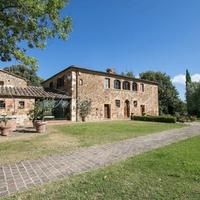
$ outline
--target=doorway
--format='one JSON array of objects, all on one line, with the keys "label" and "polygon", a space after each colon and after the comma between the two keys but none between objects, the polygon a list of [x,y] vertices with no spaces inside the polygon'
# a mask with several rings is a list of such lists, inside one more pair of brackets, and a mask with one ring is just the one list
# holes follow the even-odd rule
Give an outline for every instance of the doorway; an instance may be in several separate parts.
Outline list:
[{"label": "doorway", "polygon": [[105,104],[104,107],[104,118],[106,119],[110,119],[111,117],[111,108],[110,104]]},{"label": "doorway", "polygon": [[124,106],[124,116],[125,118],[129,118],[130,116],[130,102],[127,100],[126,99]]},{"label": "doorway", "polygon": [[141,105],[141,115],[144,116],[145,114],[145,105]]}]

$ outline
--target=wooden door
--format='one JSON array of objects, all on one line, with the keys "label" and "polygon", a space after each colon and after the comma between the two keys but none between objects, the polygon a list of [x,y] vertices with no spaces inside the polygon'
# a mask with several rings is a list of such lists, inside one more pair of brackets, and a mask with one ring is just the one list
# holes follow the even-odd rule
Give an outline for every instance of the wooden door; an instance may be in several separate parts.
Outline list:
[{"label": "wooden door", "polygon": [[130,102],[127,100],[126,99],[124,106],[124,116],[125,118],[129,118],[130,116]]},{"label": "wooden door", "polygon": [[141,105],[141,115],[144,116],[145,114],[145,105]]},{"label": "wooden door", "polygon": [[109,104],[105,104],[104,107],[104,117],[105,119],[109,119],[111,115],[110,105]]}]

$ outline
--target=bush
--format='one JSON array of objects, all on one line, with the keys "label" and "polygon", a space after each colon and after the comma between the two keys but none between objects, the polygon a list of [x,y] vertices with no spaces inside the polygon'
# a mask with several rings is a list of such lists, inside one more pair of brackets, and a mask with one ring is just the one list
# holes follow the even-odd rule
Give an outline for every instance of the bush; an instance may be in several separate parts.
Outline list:
[{"label": "bush", "polygon": [[171,116],[131,116],[131,117],[132,120],[143,121],[159,122],[170,123],[176,123],[176,118]]},{"label": "bush", "polygon": [[197,117],[195,116],[182,115],[182,116],[177,117],[177,121],[182,123],[187,122],[193,122],[197,120]]}]

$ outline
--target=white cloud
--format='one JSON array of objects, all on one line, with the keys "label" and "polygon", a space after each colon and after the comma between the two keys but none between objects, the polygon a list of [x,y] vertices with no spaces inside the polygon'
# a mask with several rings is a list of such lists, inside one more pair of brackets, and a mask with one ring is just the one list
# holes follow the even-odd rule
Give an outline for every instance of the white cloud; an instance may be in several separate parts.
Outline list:
[{"label": "white cloud", "polygon": [[195,74],[191,76],[193,82],[200,82],[200,74]]},{"label": "white cloud", "polygon": [[138,74],[134,77],[136,78],[140,78],[139,74]]},{"label": "white cloud", "polygon": [[185,75],[184,74],[180,74],[172,78],[172,82],[175,84],[179,84],[184,85],[185,83]]},{"label": "white cloud", "polygon": [[[174,84],[185,85],[185,83],[186,79],[184,74],[178,74],[180,75],[176,75],[176,76],[172,78],[172,81]],[[190,76],[192,77],[191,78],[193,82],[200,82],[200,74],[194,74]]]}]

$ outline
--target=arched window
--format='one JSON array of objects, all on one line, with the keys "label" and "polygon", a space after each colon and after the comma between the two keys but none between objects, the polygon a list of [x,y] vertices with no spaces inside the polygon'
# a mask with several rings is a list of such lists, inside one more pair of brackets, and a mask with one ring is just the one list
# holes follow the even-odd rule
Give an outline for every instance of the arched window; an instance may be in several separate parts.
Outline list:
[{"label": "arched window", "polygon": [[144,92],[144,85],[145,84],[141,83],[141,91]]},{"label": "arched window", "polygon": [[134,91],[138,91],[138,86],[136,82],[133,82],[132,87],[133,92]]},{"label": "arched window", "polygon": [[114,88],[117,89],[121,89],[121,81],[119,80],[114,80]]},{"label": "arched window", "polygon": [[123,89],[126,90],[130,90],[130,83],[128,81],[124,81],[123,84]]}]

